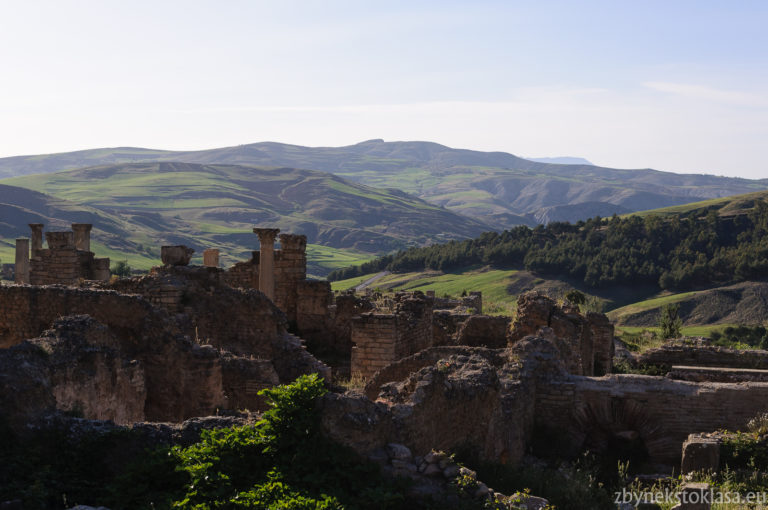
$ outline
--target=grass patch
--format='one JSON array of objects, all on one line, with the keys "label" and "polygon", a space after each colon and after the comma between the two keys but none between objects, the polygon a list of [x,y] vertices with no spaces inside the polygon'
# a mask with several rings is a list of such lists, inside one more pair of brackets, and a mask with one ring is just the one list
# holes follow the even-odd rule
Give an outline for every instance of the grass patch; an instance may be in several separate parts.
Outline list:
[{"label": "grass patch", "polygon": [[679,302],[700,293],[702,291],[693,291],[675,294],[668,294],[651,298],[624,306],[611,311],[607,314],[610,319],[616,321],[620,321],[623,316],[650,310]]}]

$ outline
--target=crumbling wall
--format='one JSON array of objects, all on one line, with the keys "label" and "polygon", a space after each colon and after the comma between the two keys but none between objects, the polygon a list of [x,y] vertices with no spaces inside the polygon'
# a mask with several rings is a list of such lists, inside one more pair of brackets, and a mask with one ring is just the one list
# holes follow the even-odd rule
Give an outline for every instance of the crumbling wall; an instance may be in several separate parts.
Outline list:
[{"label": "crumbling wall", "polygon": [[648,376],[630,375],[613,375],[600,378],[570,376],[538,385],[536,397],[536,419],[540,426],[562,431],[569,439],[574,452],[586,446],[597,452],[606,451],[617,438],[640,438],[653,462],[678,463],[680,456],[681,446],[689,434],[695,432],[709,432],[721,429],[738,430],[744,428],[746,422],[764,409],[768,391],[768,382],[718,383],[700,383]]},{"label": "crumbling wall", "polygon": [[71,285],[77,283],[78,279],[91,280],[104,280],[109,278],[109,258],[95,258],[94,253],[90,251],[90,234],[91,224],[73,224],[76,231],[46,232],[45,237],[48,245],[48,249],[42,249],[42,224],[33,224],[31,257],[29,261],[30,266],[29,283],[33,285],[45,285],[54,284]]},{"label": "crumbling wall", "polygon": [[266,400],[257,394],[263,389],[273,387],[280,383],[280,379],[270,360],[256,359],[249,357],[235,356],[225,352],[221,358],[222,382],[228,408],[236,410],[263,410],[267,408]]},{"label": "crumbling wall", "polygon": [[331,290],[330,282],[322,281],[309,281],[305,280],[297,283],[296,314],[295,328],[298,334],[309,341],[317,338],[330,336],[329,331],[333,326],[333,318],[330,314],[333,302],[333,294]]},{"label": "crumbling wall", "polygon": [[498,316],[474,315],[468,318],[459,328],[456,334],[455,344],[462,345],[493,348],[504,348],[507,344],[507,335],[511,321],[510,317]]},{"label": "crumbling wall", "polygon": [[578,308],[566,302],[560,305],[550,298],[537,292],[530,292],[520,295],[517,305],[517,316],[511,327],[509,338],[510,345],[529,335],[536,335],[541,327],[550,327],[555,337],[568,346],[567,353],[562,348],[565,362],[570,373],[582,375],[599,375],[611,372],[613,353],[613,327],[603,314],[591,313],[581,315]]},{"label": "crumbling wall", "polygon": [[364,453],[392,442],[406,444],[415,454],[424,455],[434,448],[452,452],[459,448],[471,448],[480,458],[514,464],[521,460],[533,425],[533,386],[517,378],[519,363],[510,357],[508,350],[492,350],[479,348],[437,347],[417,354],[399,363],[401,368],[416,368],[403,381],[384,384],[381,390],[381,400],[374,402],[361,396],[330,394],[324,398],[321,406],[323,427],[331,437]]},{"label": "crumbling wall", "polygon": [[737,368],[681,366],[672,366],[666,377],[673,379],[700,382],[768,382],[768,370],[743,369]]},{"label": "crumbling wall", "polygon": [[299,305],[300,293],[299,285],[306,280],[306,235],[279,234],[281,249],[275,251],[274,277],[275,281],[275,304],[286,313],[290,324],[297,323],[297,310]]},{"label": "crumbling wall", "polygon": [[456,313],[455,311],[441,310],[436,309],[433,313],[433,346],[448,345],[456,345],[456,335],[459,329],[464,322],[469,319],[472,315],[468,313]]},{"label": "crumbling wall", "polygon": [[236,288],[253,289],[258,289],[259,276],[258,275],[260,251],[253,251],[251,259],[237,263],[225,271],[224,278],[225,282],[231,286]]},{"label": "crumbling wall", "polygon": [[116,335],[131,338],[139,336],[144,322],[152,307],[148,302],[139,296],[123,295],[113,291],[58,287],[0,286],[0,308],[3,312],[0,316],[0,348],[7,348],[27,339],[37,337],[60,316],[80,314],[86,314],[109,327]]},{"label": "crumbling wall", "polygon": [[710,345],[700,340],[679,340],[670,342],[660,347],[647,350],[638,359],[638,363],[670,367],[674,365],[713,367],[744,368],[749,369],[768,369],[768,351],[732,349]]},{"label": "crumbling wall", "polygon": [[367,378],[391,363],[431,346],[433,333],[432,320],[432,299],[420,293],[399,293],[395,299],[395,309],[393,314],[365,313],[352,319],[351,340],[353,344],[351,358],[351,373]]},{"label": "crumbling wall", "polygon": [[398,339],[397,317],[393,314],[383,314],[367,313],[353,319],[352,324],[351,340],[353,345],[351,352],[351,373],[367,378],[383,368],[397,360],[396,356]]},{"label": "crumbling wall", "polygon": [[128,279],[122,279],[106,286],[124,293],[139,294],[176,316],[183,333],[203,343],[241,355],[252,355],[268,359],[272,358],[272,343],[281,336],[287,326],[285,316],[260,292],[249,289],[235,289],[224,283],[224,272],[216,268],[193,266],[172,266],[165,268],[154,268],[150,275]]}]

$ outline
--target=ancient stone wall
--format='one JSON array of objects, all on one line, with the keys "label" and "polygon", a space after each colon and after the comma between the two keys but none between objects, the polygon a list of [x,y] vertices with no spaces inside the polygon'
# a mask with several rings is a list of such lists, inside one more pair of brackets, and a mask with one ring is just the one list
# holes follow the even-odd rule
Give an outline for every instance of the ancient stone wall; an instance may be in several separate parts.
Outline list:
[{"label": "ancient stone wall", "polygon": [[295,324],[296,330],[301,337],[309,340],[322,336],[327,336],[332,324],[331,310],[333,303],[333,295],[330,282],[302,280],[296,284],[296,320]]},{"label": "ancient stone wall", "polygon": [[501,316],[472,315],[461,325],[456,334],[455,343],[458,345],[462,345],[493,348],[504,348],[507,344],[507,335],[512,318]]},{"label": "ancient stone wall", "polygon": [[670,367],[674,365],[715,367],[746,368],[751,369],[768,369],[768,351],[732,349],[709,345],[700,340],[679,340],[668,343],[661,347],[650,349],[638,357],[638,363]]},{"label": "ancient stone wall", "polygon": [[746,422],[764,409],[768,391],[768,382],[719,383],[700,383],[648,376],[630,375],[613,375],[600,378],[574,376],[553,380],[546,384],[538,384],[536,392],[536,421],[542,427],[564,431],[575,451],[587,446],[597,452],[605,451],[622,438],[640,438],[652,461],[676,464],[679,460],[682,444],[690,433],[714,431],[718,429],[740,430],[744,428]]},{"label": "ancient stone wall", "polygon": [[417,354],[386,368],[389,377],[382,372],[367,391],[371,392],[386,378],[396,378],[411,370],[401,381],[382,384],[380,399],[375,402],[363,397],[330,394],[324,399],[322,407],[324,428],[331,437],[362,452],[366,452],[391,442],[406,444],[415,454],[424,455],[434,448],[452,452],[459,448],[469,448],[482,459],[517,464],[523,456],[533,424],[533,407],[534,386],[518,378],[515,371],[518,363],[508,355],[508,350],[458,347],[437,347]]},{"label": "ancient stone wall", "polygon": [[42,224],[31,224],[32,232],[32,243],[29,276],[29,283],[33,285],[43,285],[56,284],[71,285],[77,283],[78,279],[91,280],[104,280],[109,279],[109,259],[95,258],[94,253],[90,251],[90,234],[91,224],[73,224],[74,231],[54,232],[46,232],[45,236],[48,246],[47,250],[42,248]]},{"label": "ancient stone wall", "polygon": [[7,348],[27,339],[37,337],[45,330],[60,316],[79,314],[87,314],[109,327],[114,333],[130,338],[140,334],[143,322],[151,310],[151,305],[141,297],[122,295],[113,291],[80,289],[60,287],[44,287],[0,286],[0,308],[3,312],[0,316],[0,348]]},{"label": "ancient stone wall", "polygon": [[178,320],[184,334],[196,339],[199,343],[208,344],[241,355],[252,355],[268,359],[272,358],[272,344],[285,330],[286,320],[283,314],[262,294],[254,290],[232,288],[224,282],[224,271],[214,268],[194,266],[173,266],[165,268],[156,268],[147,276],[120,280],[106,286],[124,293],[139,294],[146,297],[152,304],[163,308],[172,314],[179,315]]},{"label": "ancient stone wall", "polygon": [[443,310],[435,310],[433,313],[433,346],[448,345],[456,345],[456,334],[463,323],[472,316],[468,313],[457,313],[453,311]]},{"label": "ancient stone wall", "polygon": [[700,382],[768,382],[768,370],[743,369],[737,368],[709,367],[672,366],[666,377],[673,379]]},{"label": "ancient stone wall", "polygon": [[582,375],[599,375],[611,372],[613,353],[613,327],[603,314],[591,313],[584,315],[580,314],[578,308],[567,302],[561,305],[545,295],[535,292],[521,294],[517,306],[517,316],[511,327],[508,343],[513,344],[526,336],[538,334],[539,329],[543,327],[551,328],[553,335],[559,339],[564,360],[570,373]]},{"label": "ancient stone wall", "polygon": [[300,296],[299,284],[306,281],[306,236],[302,235],[283,234],[279,235],[281,249],[275,251],[274,277],[275,281],[275,304],[286,313],[290,323],[295,323],[297,319],[297,309]]},{"label": "ancient stone wall", "polygon": [[246,261],[239,262],[227,269],[224,277],[226,283],[233,287],[248,289],[258,289],[258,274],[260,255],[260,251],[252,251],[252,258]]},{"label": "ancient stone wall", "polygon": [[352,320],[351,340],[352,344],[351,357],[351,374],[367,378],[396,360],[396,356],[398,340],[398,332],[397,317],[393,314],[384,314],[366,313]]},{"label": "ancient stone wall", "polygon": [[391,363],[420,351],[431,346],[433,337],[432,314],[432,299],[420,293],[399,293],[395,299],[396,303],[394,313],[390,314],[372,313],[363,314],[352,319],[351,340],[353,344],[351,358],[351,373],[367,378]]}]

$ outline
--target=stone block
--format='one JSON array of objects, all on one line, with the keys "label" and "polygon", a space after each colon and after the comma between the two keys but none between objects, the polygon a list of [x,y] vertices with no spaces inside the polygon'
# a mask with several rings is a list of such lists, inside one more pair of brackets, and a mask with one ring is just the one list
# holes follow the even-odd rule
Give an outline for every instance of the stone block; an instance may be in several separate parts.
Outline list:
[{"label": "stone block", "polygon": [[691,434],[683,444],[682,453],[681,473],[685,474],[693,472],[715,472],[718,470],[720,458],[720,443],[717,439],[704,437],[696,434]]},{"label": "stone block", "polygon": [[178,245],[174,246],[161,246],[161,260],[165,266],[187,266],[189,263],[194,250],[183,245]]}]

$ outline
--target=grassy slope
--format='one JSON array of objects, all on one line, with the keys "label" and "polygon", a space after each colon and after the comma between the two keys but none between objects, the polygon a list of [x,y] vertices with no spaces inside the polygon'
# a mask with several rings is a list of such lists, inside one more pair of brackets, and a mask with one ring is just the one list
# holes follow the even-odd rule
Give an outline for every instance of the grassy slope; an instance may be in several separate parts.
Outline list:
[{"label": "grassy slope", "polygon": [[667,294],[660,296],[637,302],[612,310],[608,314],[609,318],[614,321],[618,321],[624,316],[644,311],[660,308],[667,305],[683,301],[687,298],[697,295],[700,291],[693,291],[676,294]]},{"label": "grassy slope", "polygon": [[652,215],[671,216],[688,213],[699,210],[704,210],[712,208],[716,209],[720,215],[729,215],[742,214],[750,209],[754,207],[755,201],[768,199],[768,191],[760,191],[750,193],[694,202],[686,204],[631,213],[623,216],[635,215],[644,216]]},{"label": "grassy slope", "polygon": [[[391,274],[377,280],[371,285],[371,289],[390,290],[434,290],[437,296],[459,297],[464,291],[482,291],[485,313],[499,313],[510,314],[514,312],[519,294],[524,291],[533,289],[542,290],[556,296],[563,295],[570,287],[567,283],[555,280],[544,280],[536,277],[525,271],[473,267],[460,271],[445,273],[433,271]],[[332,289],[337,290],[346,290],[359,285],[377,273],[373,273],[368,275],[332,282]],[[597,303],[609,303],[603,297],[586,294]]]},{"label": "grassy slope", "polygon": [[[486,226],[400,192],[382,190],[347,182],[329,174],[291,169],[266,169],[241,166],[142,163],[96,167],[52,174],[34,175],[6,180],[2,183],[30,189],[44,189],[73,211],[86,206],[97,216],[112,217],[123,226],[105,237],[95,226],[94,239],[104,247],[105,254],[119,260],[127,259],[132,267],[147,268],[159,259],[159,247],[163,244],[186,244],[197,250],[198,258],[205,248],[218,247],[225,265],[244,259],[259,245],[250,230],[256,225],[280,227],[283,232],[307,233],[309,244],[310,275],[323,275],[336,268],[362,263],[375,254],[410,245],[471,236],[487,230]],[[27,220],[19,219],[14,222],[25,227],[13,230],[12,235],[25,235]],[[7,248],[0,248],[0,254],[9,253]],[[6,241],[13,239],[10,233],[5,236]]]}]

